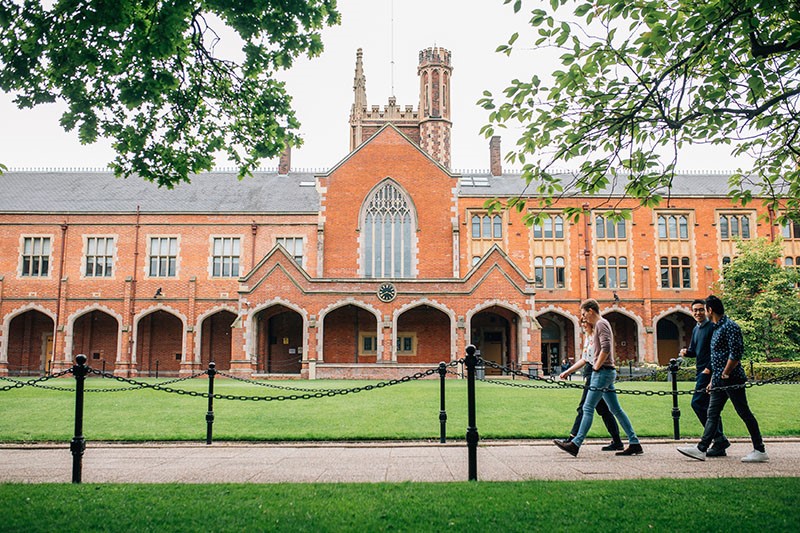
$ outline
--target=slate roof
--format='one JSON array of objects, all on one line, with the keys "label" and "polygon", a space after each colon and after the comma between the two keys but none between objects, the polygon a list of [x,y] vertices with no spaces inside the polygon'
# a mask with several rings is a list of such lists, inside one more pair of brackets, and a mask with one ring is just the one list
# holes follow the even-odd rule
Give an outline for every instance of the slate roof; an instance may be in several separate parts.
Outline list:
[{"label": "slate roof", "polygon": [[135,212],[138,205],[143,213],[316,213],[319,209],[319,196],[314,173],[294,173],[279,175],[275,172],[257,172],[239,182],[235,172],[212,172],[195,175],[190,183],[177,185],[173,189],[159,188],[153,183],[138,178],[118,179],[111,172],[72,171],[62,172],[8,171],[0,175],[0,212],[33,213],[49,212],[70,213],[84,212],[101,213]]},{"label": "slate roof", "polygon": [[[135,212],[138,205],[142,213],[315,213],[319,211],[320,200],[316,185],[317,172],[292,172],[288,175],[279,175],[276,171],[259,172],[240,181],[234,172],[212,172],[195,175],[190,183],[177,185],[174,189],[159,188],[154,184],[138,178],[118,179],[111,172],[84,171],[8,171],[0,176],[0,212],[11,213],[116,213]],[[459,173],[459,197],[506,197],[523,194],[535,196],[535,186],[526,187],[518,172],[494,176],[487,172],[470,172]],[[673,182],[672,197],[727,197],[729,173],[679,173]],[[613,194],[621,194],[625,181],[623,176],[613,187]]]},{"label": "slate roof", "polygon": [[[462,174],[459,182],[460,190],[459,195],[466,197],[505,197],[521,195],[530,196],[536,196],[536,185],[532,183],[526,190],[525,183],[521,178],[519,173],[507,173],[500,176],[493,176],[489,173],[471,172]],[[730,173],[698,172],[676,174],[672,187],[671,196],[676,197],[727,197],[729,189],[728,184]],[[611,195],[619,195],[623,193],[626,180],[624,176],[620,176],[616,183],[611,183]],[[569,181],[572,177],[564,174],[564,179]],[[609,190],[605,190],[603,194],[609,194]]]}]

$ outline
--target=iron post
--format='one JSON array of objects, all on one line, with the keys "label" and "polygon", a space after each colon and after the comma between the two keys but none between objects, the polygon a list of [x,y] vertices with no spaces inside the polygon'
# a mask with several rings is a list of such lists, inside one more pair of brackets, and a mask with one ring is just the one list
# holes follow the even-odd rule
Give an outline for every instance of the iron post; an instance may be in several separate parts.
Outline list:
[{"label": "iron post", "polygon": [[206,442],[207,446],[212,444],[212,428],[214,420],[213,405],[214,383],[214,377],[216,373],[215,362],[210,362],[208,369],[208,380],[209,384],[208,389],[208,409],[206,415],[207,429]]},{"label": "iron post", "polygon": [[83,433],[84,384],[89,368],[86,364],[88,358],[84,355],[80,354],[75,357],[75,363],[73,366],[73,374],[76,381],[75,411],[74,430],[74,436],[70,444],[70,449],[73,457],[72,478],[72,483],[77,484],[81,484],[82,472],[82,459],[85,449],[85,439]]},{"label": "iron post", "polygon": [[159,360],[156,360],[156,367],[155,378],[157,379],[159,376]]},{"label": "iron post", "polygon": [[477,449],[479,438],[476,422],[475,385],[477,358],[475,354],[477,348],[473,345],[466,346],[465,364],[467,368],[467,381],[468,425],[466,433],[466,438],[468,450],[468,481],[477,481]]},{"label": "iron post", "polygon": [[674,432],[674,440],[680,440],[680,410],[678,406],[677,383],[677,377],[678,371],[681,361],[678,359],[672,358],[669,363],[669,370],[672,382],[672,398],[673,402],[672,413]]},{"label": "iron post", "polygon": [[438,372],[440,376],[440,410],[439,414],[440,428],[440,443],[446,443],[446,426],[447,416],[445,408],[445,387],[446,365],[444,362],[440,362],[438,368]]}]

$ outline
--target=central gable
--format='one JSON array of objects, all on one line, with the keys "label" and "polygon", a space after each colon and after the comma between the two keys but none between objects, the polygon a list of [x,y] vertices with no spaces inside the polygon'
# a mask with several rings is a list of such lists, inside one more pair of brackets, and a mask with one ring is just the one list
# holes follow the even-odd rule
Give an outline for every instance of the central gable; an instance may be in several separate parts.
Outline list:
[{"label": "central gable", "polygon": [[350,154],[326,175],[320,177],[321,197],[320,223],[324,229],[324,277],[365,277],[387,278],[394,276],[377,275],[365,266],[365,250],[363,239],[365,204],[378,186],[383,183],[394,183],[406,198],[398,200],[414,207],[414,262],[411,278],[452,277],[452,235],[454,218],[456,214],[457,179],[393,126],[389,123]]}]

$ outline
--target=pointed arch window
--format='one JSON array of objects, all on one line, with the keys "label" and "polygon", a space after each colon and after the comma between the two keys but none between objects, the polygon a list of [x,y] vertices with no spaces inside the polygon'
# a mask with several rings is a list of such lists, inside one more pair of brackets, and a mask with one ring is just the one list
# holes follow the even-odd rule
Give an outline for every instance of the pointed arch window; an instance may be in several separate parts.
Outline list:
[{"label": "pointed arch window", "polygon": [[404,278],[413,277],[412,267],[414,263],[413,228],[416,215],[413,205],[405,194],[395,183],[387,181],[375,189],[365,202],[363,213],[363,229],[362,233],[364,256],[364,276],[368,278]]}]

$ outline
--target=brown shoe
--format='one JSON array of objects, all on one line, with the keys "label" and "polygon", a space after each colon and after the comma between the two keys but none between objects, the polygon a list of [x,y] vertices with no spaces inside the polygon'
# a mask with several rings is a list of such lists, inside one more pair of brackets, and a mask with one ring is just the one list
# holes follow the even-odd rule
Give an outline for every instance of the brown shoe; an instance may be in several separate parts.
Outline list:
[{"label": "brown shoe", "polygon": [[559,448],[573,456],[577,456],[579,451],[579,446],[570,441],[571,442],[564,442],[558,439],[553,441]]},{"label": "brown shoe", "polygon": [[643,450],[641,445],[637,443],[638,444],[631,444],[624,450],[615,454],[615,455],[619,456],[623,456],[638,455],[643,454]]}]

